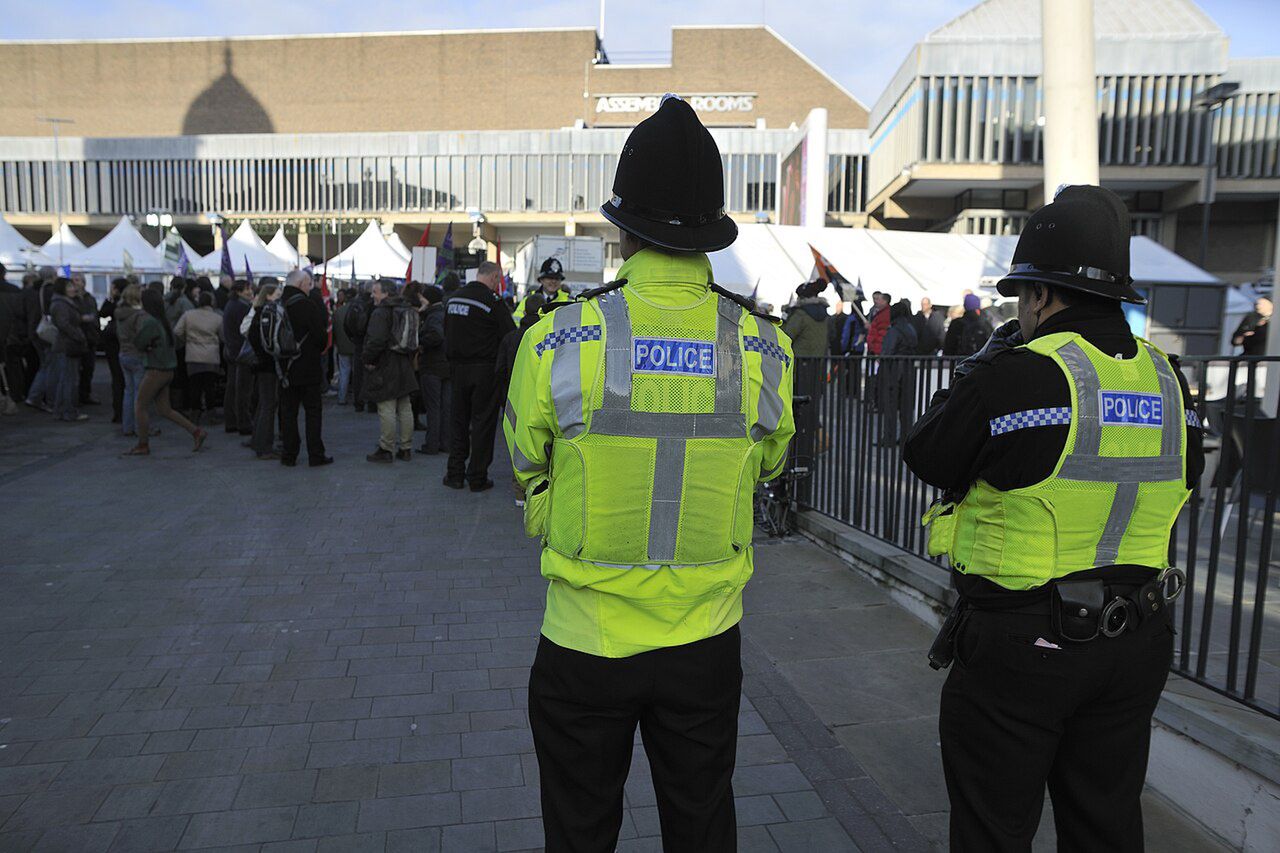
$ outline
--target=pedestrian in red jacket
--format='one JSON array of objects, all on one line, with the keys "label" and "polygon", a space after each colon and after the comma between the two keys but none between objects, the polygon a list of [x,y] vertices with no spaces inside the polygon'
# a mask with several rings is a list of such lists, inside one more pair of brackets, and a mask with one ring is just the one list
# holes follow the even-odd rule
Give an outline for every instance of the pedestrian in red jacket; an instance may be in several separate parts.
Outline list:
[{"label": "pedestrian in red jacket", "polygon": [[874,355],[880,355],[884,338],[890,327],[890,314],[889,307],[891,298],[889,293],[873,292],[873,305],[867,337],[867,350]]}]

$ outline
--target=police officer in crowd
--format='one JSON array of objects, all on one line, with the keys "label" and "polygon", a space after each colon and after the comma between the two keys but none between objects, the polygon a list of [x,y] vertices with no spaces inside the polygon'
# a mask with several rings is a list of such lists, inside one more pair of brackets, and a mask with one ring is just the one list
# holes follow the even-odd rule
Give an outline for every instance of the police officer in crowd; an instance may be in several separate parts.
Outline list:
[{"label": "police officer in crowd", "polygon": [[536,313],[542,305],[553,305],[568,302],[571,298],[569,293],[562,285],[564,278],[561,261],[557,258],[551,257],[543,260],[538,277],[538,288],[531,292],[517,305],[513,314],[514,321],[519,324],[525,315],[530,312]]},{"label": "police officer in crowd", "polygon": [[495,486],[487,472],[492,461],[499,401],[495,400],[495,366],[501,340],[515,325],[506,303],[498,296],[503,284],[501,269],[495,262],[482,261],[473,281],[459,288],[446,302],[445,343],[452,381],[450,448],[444,485],[457,490],[468,484],[472,492],[484,491]]},{"label": "police officer in crowd", "polygon": [[997,329],[985,347],[957,367],[951,389],[939,391],[906,440],[903,457],[913,472],[945,493],[929,513],[931,554],[948,554],[960,600],[929,656],[936,668],[955,660],[942,691],[940,726],[943,765],[951,804],[950,837],[953,851],[1030,851],[1048,785],[1060,851],[1137,851],[1144,847],[1140,800],[1147,764],[1151,718],[1170,669],[1173,642],[1168,603],[1181,590],[1181,573],[1169,567],[1170,528],[1203,469],[1202,432],[1177,361],[1131,333],[1120,304],[1145,302],[1130,279],[1129,216],[1120,198],[1100,187],[1070,186],[1028,220],[999,293],[1018,297],[1018,318]]},{"label": "police officer in crowd", "polygon": [[711,853],[736,849],[736,826],[732,788],[741,680],[739,623],[743,588],[752,571],[752,495],[756,484],[780,471],[794,429],[791,408],[792,356],[789,341],[769,317],[752,314],[745,301],[715,287],[707,254],[732,244],[738,229],[725,213],[721,158],[714,140],[685,101],[668,94],[655,114],[632,130],[620,157],[611,199],[600,210],[621,231],[619,280],[555,310],[526,332],[518,352],[504,427],[517,478],[526,490],[526,532],[543,540],[541,572],[550,580],[542,634],[529,682],[529,713],[539,765],[547,851],[609,851],[616,845],[635,731],[638,724],[651,765],[665,850]]}]

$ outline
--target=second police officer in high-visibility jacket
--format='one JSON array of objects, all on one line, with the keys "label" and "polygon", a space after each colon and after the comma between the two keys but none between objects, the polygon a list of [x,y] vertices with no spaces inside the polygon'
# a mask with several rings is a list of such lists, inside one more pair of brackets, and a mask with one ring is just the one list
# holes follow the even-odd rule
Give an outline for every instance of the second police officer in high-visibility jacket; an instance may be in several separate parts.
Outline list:
[{"label": "second police officer in high-visibility jacket", "polygon": [[620,156],[612,198],[601,211],[621,231],[619,280],[555,311],[525,333],[517,358],[504,427],[518,481],[526,487],[526,529],[543,540],[541,572],[549,581],[542,634],[529,684],[529,713],[539,765],[547,851],[609,851],[616,845],[635,730],[639,725],[650,762],[665,850],[713,852],[735,849],[736,825],[732,787],[741,681],[739,622],[743,588],[751,576],[754,485],[780,472],[792,433],[792,355],[789,341],[770,318],[753,314],[742,300],[714,287],[707,252],[726,248],[737,236],[736,224],[725,214],[721,158],[714,140],[685,101],[667,95],[656,113],[633,129]]},{"label": "second police officer in high-visibility jacket", "polygon": [[564,279],[562,264],[558,258],[551,257],[545,259],[541,265],[537,280],[538,288],[526,295],[516,307],[512,318],[518,326],[527,313],[539,311],[544,305],[555,305],[568,302],[573,297],[563,285]]},{"label": "second police officer in high-visibility jacket", "polygon": [[952,851],[1030,851],[1048,786],[1060,851],[1141,851],[1143,844],[1141,805],[1152,717],[1171,664],[1172,634],[1168,603],[1181,589],[1181,576],[1169,563],[1171,527],[1203,469],[1202,431],[1176,360],[1132,334],[1120,304],[1145,302],[1130,279],[1129,216],[1121,199],[1103,188],[1072,185],[1031,216],[1018,242],[1010,272],[997,286],[1002,295],[1018,297],[1018,319],[999,328],[983,350],[957,367],[951,389],[940,392],[907,437],[903,458],[919,477],[944,490],[944,500],[929,511],[931,554],[948,554],[960,600],[929,656],[936,667],[955,661],[943,688],[940,715],[942,758],[950,802],[950,834]]}]

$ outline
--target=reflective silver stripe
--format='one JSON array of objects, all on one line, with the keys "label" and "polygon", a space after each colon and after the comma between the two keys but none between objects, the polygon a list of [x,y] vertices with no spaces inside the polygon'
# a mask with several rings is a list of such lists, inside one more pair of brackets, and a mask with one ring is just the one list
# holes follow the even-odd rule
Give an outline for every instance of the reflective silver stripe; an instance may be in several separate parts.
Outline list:
[{"label": "reflective silver stripe", "polygon": [[656,449],[648,544],[648,560],[658,563],[674,561],[679,525],[686,445],[684,438],[658,438]]},{"label": "reflective silver stripe", "polygon": [[1183,404],[1180,386],[1170,363],[1149,345],[1144,343],[1159,377],[1163,409],[1161,444],[1161,456],[1181,455],[1182,439],[1185,418],[1179,419],[1176,413],[1185,411]]},{"label": "reflective silver stripe", "polygon": [[1134,457],[1106,457],[1071,454],[1064,460],[1058,475],[1059,479],[1093,482],[1124,483],[1140,484],[1150,482],[1176,481],[1182,479],[1182,456]]},{"label": "reflective silver stripe", "polygon": [[625,298],[619,290],[600,296],[597,301],[605,328],[605,377],[602,404],[602,409],[631,409],[632,333],[628,310]]},{"label": "reflective silver stripe", "polygon": [[1139,484],[1135,482],[1123,482],[1117,484],[1117,489],[1100,539],[1095,552],[1094,566],[1106,566],[1116,563],[1119,547],[1133,514],[1138,496]]},{"label": "reflective silver stripe", "polygon": [[[551,372],[551,390],[561,436],[572,439],[584,430],[580,343],[572,340],[554,350]],[[575,303],[556,310],[553,323],[553,332],[581,325],[582,305]]]},{"label": "reflective silver stripe", "polygon": [[718,300],[717,313],[716,372],[716,395],[715,412],[720,413],[742,413],[742,352],[738,333],[742,312],[741,307],[728,298],[717,295]]},{"label": "reflective silver stripe", "polygon": [[[757,406],[757,418],[751,429],[751,437],[753,441],[761,441],[776,430],[783,414],[784,406],[779,389],[783,373],[783,364],[780,360],[760,355],[761,385]],[[771,322],[757,318],[758,336],[764,341],[777,345],[777,334]]]},{"label": "reflective silver stripe", "polygon": [[741,412],[729,414],[709,413],[656,413],[614,409],[597,411],[593,414],[591,432],[595,434],[629,437],[672,438],[742,438],[747,433]]},{"label": "reflective silver stripe", "polygon": [[1076,388],[1076,433],[1074,454],[1095,457],[1099,454],[1101,443],[1100,400],[1101,384],[1095,368],[1082,348],[1073,341],[1059,348],[1057,352],[1070,372]]},{"label": "reflective silver stripe", "polygon": [[514,432],[517,423],[516,416],[514,412],[514,408],[509,399],[504,406],[504,411],[505,417]]},{"label": "reflective silver stripe", "polygon": [[539,470],[543,467],[528,459],[523,453],[518,446],[513,444],[513,465],[516,470],[523,472],[534,472]]},{"label": "reflective silver stripe", "polygon": [[476,300],[468,298],[455,296],[447,301],[451,304],[455,303],[462,304],[478,308],[487,313],[491,313],[492,307]]}]

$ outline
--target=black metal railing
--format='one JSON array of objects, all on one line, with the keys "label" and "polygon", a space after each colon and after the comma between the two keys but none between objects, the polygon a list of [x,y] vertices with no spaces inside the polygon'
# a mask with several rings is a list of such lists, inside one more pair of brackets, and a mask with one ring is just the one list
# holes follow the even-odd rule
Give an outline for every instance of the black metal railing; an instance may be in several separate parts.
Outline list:
[{"label": "black metal railing", "polygon": [[[1280,719],[1280,590],[1270,589],[1280,583],[1274,538],[1280,481],[1280,421],[1266,416],[1261,403],[1268,371],[1280,383],[1280,358],[1233,357],[1189,358],[1181,359],[1197,412],[1205,426],[1206,470],[1175,525],[1170,559],[1187,573],[1187,586],[1175,606],[1176,645],[1173,671],[1266,714]],[[811,397],[811,404],[798,410],[793,455],[812,472],[795,491],[798,507],[826,515],[927,559],[925,532],[919,520],[940,491],[918,480],[901,460],[900,439],[938,390],[949,385],[955,358],[923,357],[798,358],[794,393]]]}]

